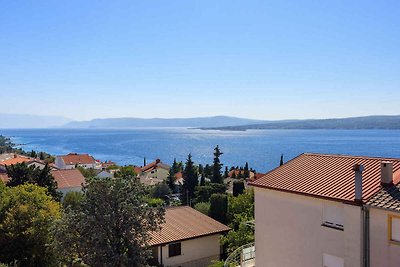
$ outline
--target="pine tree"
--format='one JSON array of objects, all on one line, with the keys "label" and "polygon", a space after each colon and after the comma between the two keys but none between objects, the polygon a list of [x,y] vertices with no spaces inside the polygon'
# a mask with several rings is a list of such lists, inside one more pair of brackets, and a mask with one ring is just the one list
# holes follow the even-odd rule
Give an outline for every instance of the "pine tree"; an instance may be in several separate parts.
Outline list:
[{"label": "pine tree", "polygon": [[204,173],[205,172],[201,173],[200,186],[205,186],[205,177]]},{"label": "pine tree", "polygon": [[169,174],[167,178],[167,183],[171,191],[174,192],[175,190],[175,174],[172,166],[169,171]]},{"label": "pine tree", "polygon": [[211,182],[216,183],[223,183],[222,174],[221,176],[221,171],[223,164],[220,163],[220,161],[219,157],[223,154],[220,150],[218,144],[214,149],[215,152],[213,153],[214,155],[214,159],[212,168],[213,172],[212,175]]},{"label": "pine tree", "polygon": [[191,154],[189,154],[182,174],[183,178],[182,196],[181,201],[182,199],[183,204],[190,204],[192,199],[194,195],[195,188],[198,184],[198,175],[196,167],[194,165]]},{"label": "pine tree", "polygon": [[177,162],[175,157],[172,165],[172,170],[175,175],[177,173],[180,172],[180,168],[178,163]]}]

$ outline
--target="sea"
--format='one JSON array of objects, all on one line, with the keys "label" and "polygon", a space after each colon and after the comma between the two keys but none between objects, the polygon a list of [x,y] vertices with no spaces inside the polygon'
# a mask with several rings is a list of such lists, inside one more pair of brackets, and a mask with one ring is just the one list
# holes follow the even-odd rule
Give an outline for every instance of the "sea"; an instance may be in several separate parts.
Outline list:
[{"label": "sea", "polygon": [[174,159],[184,162],[190,153],[197,164],[211,164],[213,159],[213,149],[218,145],[223,154],[220,159],[225,166],[243,166],[247,161],[249,166],[259,172],[266,172],[278,166],[282,153],[285,162],[304,152],[331,154],[337,154],[400,158],[400,130],[259,130],[237,131],[224,131],[181,128],[138,128],[128,130],[100,129],[0,129],[0,134],[12,138],[13,142],[17,144],[25,150],[45,151],[54,155],[60,155],[72,152],[87,153],[102,161],[110,160],[122,165],[132,164],[142,166],[145,158],[147,163],[159,158],[163,163],[171,164]]}]

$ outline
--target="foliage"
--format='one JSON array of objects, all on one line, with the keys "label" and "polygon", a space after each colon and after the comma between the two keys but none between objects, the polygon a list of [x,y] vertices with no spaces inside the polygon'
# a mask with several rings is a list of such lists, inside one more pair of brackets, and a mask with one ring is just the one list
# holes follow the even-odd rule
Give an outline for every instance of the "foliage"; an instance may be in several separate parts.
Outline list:
[{"label": "foliage", "polygon": [[175,180],[175,176],[176,172],[175,174],[174,169],[172,166],[169,171],[169,173],[167,179],[167,184],[169,188],[172,191],[170,192],[174,192],[176,191]]},{"label": "foliage", "polygon": [[209,216],[218,221],[224,224],[226,223],[228,207],[228,198],[226,194],[222,194],[218,193],[219,194],[215,194],[211,195],[210,199],[210,203]]},{"label": "foliage", "polygon": [[57,183],[54,179],[50,172],[50,168],[47,163],[42,169],[33,165],[29,166],[24,162],[8,166],[6,166],[7,174],[11,178],[7,185],[10,186],[16,186],[21,185],[27,183],[36,184],[40,186],[45,187],[50,195],[57,201],[61,199],[62,194],[57,191]]},{"label": "foliage", "polygon": [[283,154],[281,154],[280,161],[280,165],[281,167],[284,163]]},{"label": "foliage", "polygon": [[228,166],[226,166],[225,169],[224,174],[224,178],[228,178],[229,177],[229,173]]},{"label": "foliage", "polygon": [[195,189],[195,201],[196,203],[203,202],[209,202],[210,200],[211,195],[217,193],[225,193],[227,188],[225,184],[211,183],[209,183],[204,186],[197,186]]},{"label": "foliage", "polygon": [[55,258],[54,251],[48,245],[52,239],[51,230],[53,222],[60,217],[60,205],[48,195],[46,188],[31,184],[24,184],[13,187],[8,187],[0,186],[0,262],[10,263],[17,262],[19,266],[44,266],[53,265]]},{"label": "foliage", "polygon": [[245,189],[244,181],[240,180],[238,181],[234,181],[233,184],[233,196],[237,197],[239,195],[243,193]]},{"label": "foliage", "polygon": [[94,179],[82,189],[85,196],[78,211],[67,210],[59,224],[54,245],[61,253],[61,261],[70,266],[74,260],[80,259],[83,263],[93,266],[147,266],[146,260],[150,253],[147,248],[150,239],[149,232],[156,230],[163,221],[164,211],[162,207],[151,207],[145,204],[148,197],[146,188],[136,179],[128,176],[114,179]]},{"label": "foliage", "polygon": [[78,169],[85,178],[89,178],[96,177],[98,174],[94,168],[85,168],[81,166],[77,166],[76,168]]},{"label": "foliage", "polygon": [[192,158],[191,154],[189,154],[182,174],[183,178],[182,194],[182,198],[181,199],[183,204],[187,204],[191,203],[191,201],[194,195],[195,188],[198,184],[198,175],[197,170],[192,159]]},{"label": "foliage", "polygon": [[169,187],[165,182],[162,182],[155,185],[151,188],[151,196],[154,198],[158,198],[165,199],[166,196],[172,193]]},{"label": "foliage", "polygon": [[133,166],[127,165],[129,166],[124,166],[120,167],[118,171],[115,172],[114,177],[118,178],[119,177],[130,177],[128,178],[136,177],[137,175],[137,173],[135,171]]},{"label": "foliage", "polygon": [[13,152],[13,147],[16,145],[12,143],[11,139],[2,135],[0,135],[0,154],[4,153],[8,153]]},{"label": "foliage", "polygon": [[244,178],[249,178],[250,176],[250,174],[248,162],[246,162],[243,171],[244,169]]},{"label": "foliage", "polygon": [[229,204],[228,209],[227,220],[228,224],[232,229],[226,236],[222,238],[221,242],[224,247],[226,247],[228,253],[231,253],[239,247],[254,241],[254,229],[244,223],[254,220],[254,194],[253,190],[246,190],[244,193],[236,197],[232,196],[229,196]]},{"label": "foliage", "polygon": [[75,191],[71,191],[67,193],[66,194],[63,199],[62,203],[64,208],[68,208],[68,207],[72,209],[77,210],[80,206],[84,196],[82,192]]},{"label": "foliage", "polygon": [[108,170],[118,170],[120,167],[118,165],[112,164],[114,165],[110,165],[105,169]]},{"label": "foliage", "polygon": [[206,202],[200,202],[196,204],[195,204],[194,208],[202,213],[206,215],[208,215],[210,207],[210,203]]},{"label": "foliage", "polygon": [[214,158],[212,168],[212,173],[211,182],[216,183],[223,183],[223,179],[221,173],[221,171],[223,164],[220,163],[220,161],[219,157],[223,154],[220,150],[218,144],[214,149]]},{"label": "foliage", "polygon": [[164,200],[160,198],[151,198],[147,200],[147,204],[151,207],[159,207],[164,205]]},{"label": "foliage", "polygon": [[207,267],[224,267],[224,262],[222,261],[214,261],[216,260],[212,261],[212,264]]}]

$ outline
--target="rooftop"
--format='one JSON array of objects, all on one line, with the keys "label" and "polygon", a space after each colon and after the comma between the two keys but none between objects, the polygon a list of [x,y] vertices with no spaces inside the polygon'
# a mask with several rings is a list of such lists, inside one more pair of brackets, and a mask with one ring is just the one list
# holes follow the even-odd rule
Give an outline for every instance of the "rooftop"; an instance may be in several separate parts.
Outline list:
[{"label": "rooftop", "polygon": [[400,159],[336,155],[314,154],[306,153],[300,155],[277,168],[269,172],[262,177],[258,178],[249,184],[258,187],[306,195],[340,201],[350,202],[354,202],[355,196],[355,175],[353,169],[354,164],[361,164],[364,166],[363,177],[363,193],[362,198],[364,202],[366,201],[381,189],[381,161],[389,161],[393,162],[393,179],[395,184],[400,181]]},{"label": "rooftop", "polygon": [[69,169],[67,170],[52,170],[51,173],[56,181],[59,189],[81,187],[81,185],[85,182],[85,178],[84,177],[78,169]]},{"label": "rooftop", "polygon": [[152,239],[150,242],[151,246],[167,244],[173,242],[181,241],[198,237],[221,233],[231,230],[229,227],[215,220],[188,206],[181,206],[179,207],[171,207],[166,209],[165,218],[165,223],[161,225],[161,231],[153,232],[151,234]]},{"label": "rooftop", "polygon": [[84,154],[70,153],[70,154],[62,156],[58,156],[61,157],[63,159],[64,163],[68,165],[83,164],[95,164],[96,162],[94,158],[88,154]]},{"label": "rooftop", "polygon": [[388,186],[390,187],[384,187],[374,195],[368,200],[367,205],[369,205],[373,207],[391,210],[398,211],[400,211],[400,184],[396,184],[398,185]]}]

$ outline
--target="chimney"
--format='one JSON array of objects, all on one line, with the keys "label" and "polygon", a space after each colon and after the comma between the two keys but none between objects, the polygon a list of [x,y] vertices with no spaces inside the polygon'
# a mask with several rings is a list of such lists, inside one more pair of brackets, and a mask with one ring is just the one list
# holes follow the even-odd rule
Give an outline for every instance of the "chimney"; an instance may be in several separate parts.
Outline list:
[{"label": "chimney", "polygon": [[362,173],[364,170],[364,166],[359,164],[357,164],[353,166],[353,170],[355,171],[355,201],[357,202],[361,202],[362,200]]},{"label": "chimney", "polygon": [[381,185],[384,186],[389,186],[393,185],[393,163],[389,161],[382,161],[381,164]]}]

